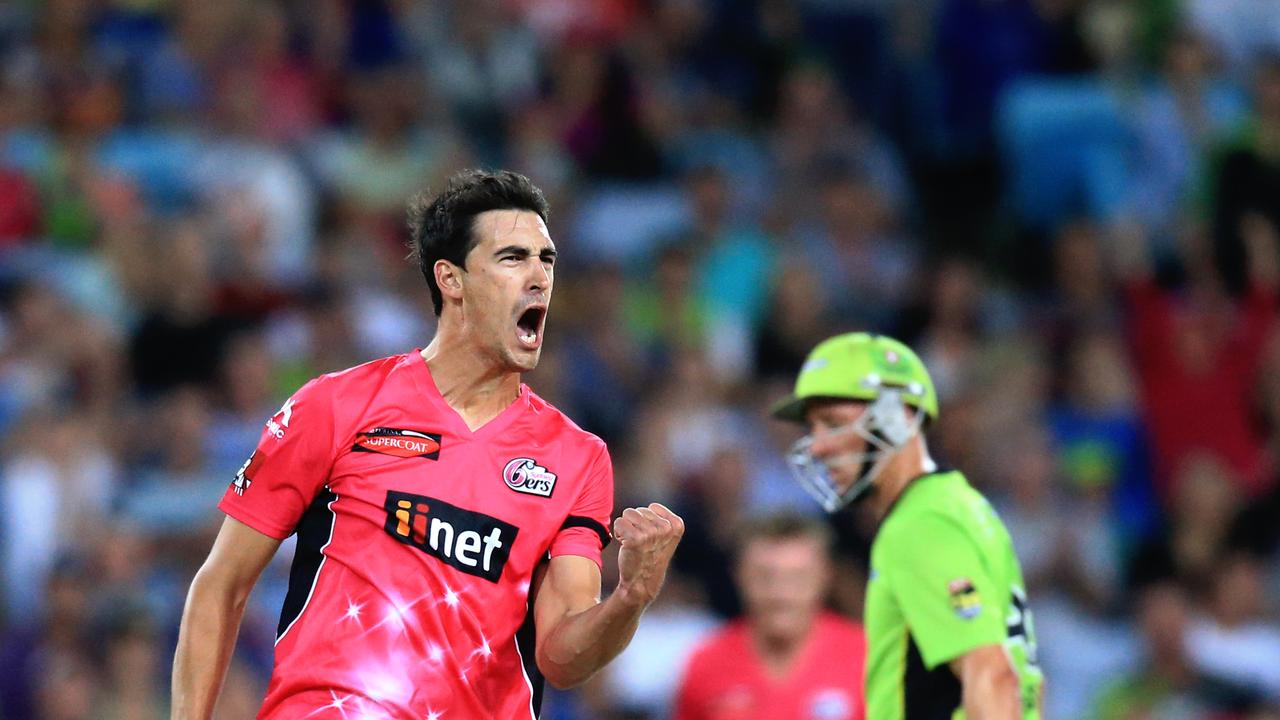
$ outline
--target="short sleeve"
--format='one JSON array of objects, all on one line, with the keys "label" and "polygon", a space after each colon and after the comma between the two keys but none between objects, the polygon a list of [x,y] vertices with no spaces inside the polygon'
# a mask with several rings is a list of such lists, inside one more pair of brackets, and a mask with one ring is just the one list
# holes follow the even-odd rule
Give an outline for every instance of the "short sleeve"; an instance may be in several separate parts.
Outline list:
[{"label": "short sleeve", "polygon": [[609,523],[612,515],[614,488],[612,463],[606,446],[602,442],[589,468],[585,485],[572,506],[567,517],[550,545],[550,556],[575,555],[591,559],[598,565],[602,565],[602,551],[610,540]]},{"label": "short sleeve", "polygon": [[973,538],[955,521],[944,516],[926,514],[894,527],[883,546],[877,570],[889,581],[895,599],[901,610],[926,667],[931,670],[978,647],[1003,642],[1007,633],[1002,610],[1008,600],[999,595],[1010,590],[996,586]]},{"label": "short sleeve", "polygon": [[256,449],[237,473],[218,506],[228,515],[273,538],[284,539],[293,533],[304,511],[328,480],[334,456],[334,416],[330,387],[323,377],[314,379],[303,386],[266,422]]}]

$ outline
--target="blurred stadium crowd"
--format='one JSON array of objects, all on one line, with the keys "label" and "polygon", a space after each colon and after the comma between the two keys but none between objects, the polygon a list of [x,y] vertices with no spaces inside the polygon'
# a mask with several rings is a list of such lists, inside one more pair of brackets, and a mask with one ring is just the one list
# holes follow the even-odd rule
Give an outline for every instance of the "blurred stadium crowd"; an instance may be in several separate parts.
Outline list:
[{"label": "blurred stadium crowd", "polygon": [[[797,432],[764,419],[815,341],[849,328],[887,331],[916,346],[934,374],[944,405],[930,448],[995,500],[1027,571],[1052,718],[1266,718],[1280,703],[1280,490],[1280,345],[1276,332],[1280,267],[1280,4],[1272,0],[227,0],[13,0],[0,6],[0,718],[167,718],[168,669],[185,590],[221,519],[214,505],[280,402],[310,376],[426,344],[433,324],[423,280],[405,257],[405,201],[467,165],[512,167],[547,190],[562,265],[542,364],[527,382],[613,447],[619,503],[669,501],[689,524],[675,575],[626,654],[584,691],[550,696],[550,718],[662,718],[689,648],[739,608],[731,571],[734,526],[745,517],[781,508],[817,509],[791,480],[781,456]],[[289,558],[285,551],[268,570],[248,610],[220,716],[250,718],[263,691]],[[841,542],[834,606],[858,616],[871,523],[850,511],[834,519]]]}]

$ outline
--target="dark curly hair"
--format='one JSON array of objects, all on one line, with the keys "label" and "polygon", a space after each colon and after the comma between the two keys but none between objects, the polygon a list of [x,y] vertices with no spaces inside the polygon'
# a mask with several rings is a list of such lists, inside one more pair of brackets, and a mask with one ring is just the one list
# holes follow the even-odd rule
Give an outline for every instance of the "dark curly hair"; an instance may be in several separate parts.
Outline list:
[{"label": "dark curly hair", "polygon": [[443,299],[434,274],[436,260],[445,259],[465,269],[465,258],[478,241],[472,231],[476,215],[493,210],[524,210],[536,213],[545,223],[549,213],[549,206],[541,190],[524,175],[507,170],[491,171],[469,169],[458,172],[449,179],[443,192],[433,198],[425,191],[410,202],[408,213],[411,250],[429,287],[436,316],[442,313]]}]

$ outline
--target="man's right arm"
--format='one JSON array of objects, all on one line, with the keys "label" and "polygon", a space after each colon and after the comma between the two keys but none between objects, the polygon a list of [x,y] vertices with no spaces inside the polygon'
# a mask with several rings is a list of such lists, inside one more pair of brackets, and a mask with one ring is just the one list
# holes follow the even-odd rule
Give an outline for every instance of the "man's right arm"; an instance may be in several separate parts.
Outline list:
[{"label": "man's right arm", "polygon": [[173,670],[171,720],[207,720],[211,716],[230,661],[247,599],[260,574],[275,553],[281,542],[229,517],[224,521],[207,559],[195,576],[184,607]]},{"label": "man's right arm", "polygon": [[1020,682],[1003,644],[990,644],[973,649],[950,663],[950,667],[962,683],[962,705],[967,720],[1019,720],[1023,719]]}]

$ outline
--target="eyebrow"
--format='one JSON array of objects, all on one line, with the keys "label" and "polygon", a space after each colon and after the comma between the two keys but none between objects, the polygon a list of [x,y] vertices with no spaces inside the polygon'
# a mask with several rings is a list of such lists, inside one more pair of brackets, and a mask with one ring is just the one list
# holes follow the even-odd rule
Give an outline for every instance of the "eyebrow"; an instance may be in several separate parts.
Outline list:
[{"label": "eyebrow", "polygon": [[[531,250],[527,246],[509,245],[498,249],[494,254],[495,257],[500,257],[506,255],[515,255],[524,258],[532,254]],[[548,247],[543,249],[538,253],[541,258],[546,259],[553,259],[558,256],[558,252],[553,248]]]}]

